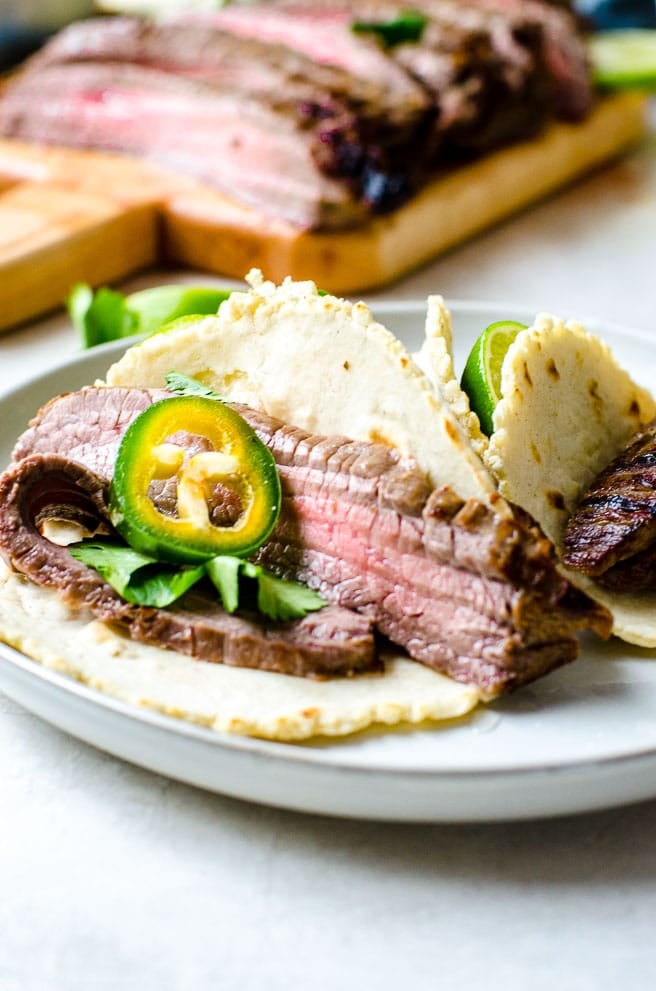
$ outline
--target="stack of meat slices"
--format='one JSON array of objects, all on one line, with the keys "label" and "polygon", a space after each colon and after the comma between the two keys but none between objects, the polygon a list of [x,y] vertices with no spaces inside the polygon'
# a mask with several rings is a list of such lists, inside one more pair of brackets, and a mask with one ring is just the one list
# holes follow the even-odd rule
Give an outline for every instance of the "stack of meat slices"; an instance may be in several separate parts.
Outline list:
[{"label": "stack of meat slices", "polygon": [[257,554],[260,562],[283,577],[304,581],[323,595],[330,606],[299,621],[275,624],[253,615],[226,615],[214,595],[190,592],[169,610],[135,606],[123,600],[101,576],[42,535],[41,526],[47,518],[73,519],[92,529],[108,522],[105,496],[121,436],[133,418],[163,394],[148,389],[89,388],[54,399],[42,409],[14,448],[14,463],[0,478],[0,551],[8,564],[37,584],[60,591],[71,608],[120,626],[135,640],[182,652],[198,659],[310,677],[353,674],[380,669],[374,635],[381,635],[427,666],[478,688],[484,697],[496,696],[573,660],[578,653],[577,630],[592,628],[603,636],[610,633],[610,615],[558,575],[552,545],[535,530],[475,499],[463,501],[447,486],[433,491],[414,461],[381,444],[311,434],[247,407],[236,407],[274,454],[282,482],[283,506],[273,535]]},{"label": "stack of meat slices", "polygon": [[354,33],[354,21],[384,23],[399,17],[399,5],[371,0],[229,6],[216,13],[153,21],[136,18],[99,18],[74,24],[52,40],[8,88],[0,104],[0,135],[37,142],[117,151],[142,156],[198,178],[269,216],[278,216],[305,230],[344,230],[399,207],[440,168],[536,133],[554,116],[579,121],[590,111],[593,98],[584,50],[575,19],[565,7],[536,0],[414,0],[410,6],[425,19],[419,38],[385,46],[374,33]]}]

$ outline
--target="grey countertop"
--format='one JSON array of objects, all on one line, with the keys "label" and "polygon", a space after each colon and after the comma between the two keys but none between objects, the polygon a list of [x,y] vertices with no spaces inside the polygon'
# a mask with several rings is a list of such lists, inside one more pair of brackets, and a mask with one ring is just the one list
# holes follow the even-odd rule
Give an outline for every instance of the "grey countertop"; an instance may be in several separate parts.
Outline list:
[{"label": "grey countertop", "polygon": [[[255,988],[283,991],[293,988],[481,988],[596,991],[652,987],[656,976],[653,931],[656,903],[656,802],[580,816],[521,823],[474,825],[401,825],[333,820],[257,806],[203,792],[130,766],[56,730],[0,695],[0,990],[5,991],[146,991]],[[656,332],[656,138],[640,150],[446,256],[375,297],[410,300],[437,291],[449,298],[520,304],[583,320],[590,317]],[[65,321],[54,319],[0,339],[3,388],[76,351],[77,343]]]}]

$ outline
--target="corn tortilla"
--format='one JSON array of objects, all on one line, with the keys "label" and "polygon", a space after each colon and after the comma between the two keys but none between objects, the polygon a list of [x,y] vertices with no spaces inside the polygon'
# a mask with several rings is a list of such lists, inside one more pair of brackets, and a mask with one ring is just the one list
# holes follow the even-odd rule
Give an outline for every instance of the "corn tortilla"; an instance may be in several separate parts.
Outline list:
[{"label": "corn tortilla", "polygon": [[472,711],[482,696],[478,688],[460,684],[409,659],[399,652],[384,656],[385,673],[322,682],[278,674],[203,662],[178,653],[134,642],[84,612],[69,609],[55,592],[38,587],[0,564],[0,639],[49,668],[69,676],[119,700],[144,707],[221,732],[281,741],[302,741],[320,735],[339,737],[376,725],[416,724],[429,720],[451,720]]}]

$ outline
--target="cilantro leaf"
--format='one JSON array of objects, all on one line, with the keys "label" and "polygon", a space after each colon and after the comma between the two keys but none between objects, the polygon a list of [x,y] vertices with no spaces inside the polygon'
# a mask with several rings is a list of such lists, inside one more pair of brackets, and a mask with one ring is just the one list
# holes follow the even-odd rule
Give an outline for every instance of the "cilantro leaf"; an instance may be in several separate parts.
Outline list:
[{"label": "cilantro leaf", "polygon": [[387,49],[406,42],[416,42],[420,40],[428,22],[427,17],[419,11],[407,10],[399,13],[397,17],[384,21],[370,21],[354,20],[351,24],[351,30],[358,34],[373,34]]},{"label": "cilantro leaf", "polygon": [[299,618],[326,605],[325,600],[315,592],[298,583],[281,579],[267,571],[261,566],[234,556],[219,555],[196,567],[182,567],[164,564],[125,545],[114,541],[89,540],[68,546],[69,551],[75,559],[97,571],[126,601],[139,605],[164,608],[174,602],[206,575],[218,591],[223,608],[230,614],[235,611],[248,588],[248,579],[255,584],[257,607],[262,614],[274,621],[287,621]]},{"label": "cilantro leaf", "polygon": [[295,582],[281,579],[267,571],[263,567],[236,557],[218,556],[206,563],[207,573],[219,592],[224,608],[229,612],[233,612],[237,607],[241,591],[238,577],[255,580],[257,587],[257,607],[261,613],[274,621],[287,621],[292,619],[301,618],[311,611],[315,611],[326,605],[325,599],[305,586]]},{"label": "cilantro leaf", "polygon": [[309,612],[316,611],[326,605],[325,600],[317,593],[305,586],[295,582],[281,579],[261,569],[258,579],[258,607],[261,612],[273,620],[287,621],[305,616]]},{"label": "cilantro leaf", "polygon": [[163,564],[124,545],[108,541],[87,541],[69,546],[69,551],[75,559],[93,568],[127,601],[139,605],[163,608],[171,604],[203,577],[205,570],[203,565],[191,568],[179,567]]},{"label": "cilantro leaf", "polygon": [[220,399],[221,397],[213,390],[198,380],[183,374],[175,371],[172,371],[166,374],[166,390],[177,395],[195,395],[209,398]]},{"label": "cilantro leaf", "polygon": [[239,557],[227,556],[217,556],[204,564],[207,574],[218,592],[225,611],[232,614],[237,608],[239,601],[239,576],[241,568],[244,563]]}]

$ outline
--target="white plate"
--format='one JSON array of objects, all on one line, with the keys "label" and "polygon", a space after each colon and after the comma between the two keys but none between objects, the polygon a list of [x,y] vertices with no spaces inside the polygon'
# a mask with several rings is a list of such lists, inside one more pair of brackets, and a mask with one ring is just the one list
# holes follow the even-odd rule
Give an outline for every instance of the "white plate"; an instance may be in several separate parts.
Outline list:
[{"label": "white plate", "polygon": [[[585,638],[581,660],[454,725],[403,732],[372,732],[340,742],[299,746],[224,736],[118,702],[59,674],[50,672],[12,649],[0,644],[0,689],[33,712],[66,731],[117,756],[185,782],[230,795],[297,810],[363,818],[414,821],[465,821],[527,818],[590,810],[656,796],[656,653]],[[0,463],[5,463],[15,439],[37,407],[55,394],[93,382],[124,349],[125,341],[84,353],[0,399]],[[602,329],[589,320],[588,327],[604,335],[622,362],[644,383],[655,380],[656,342],[648,335],[618,327]],[[512,307],[454,302],[452,307],[459,367],[474,338],[486,324],[505,317],[530,322],[535,314]],[[375,313],[415,350],[422,339],[424,302],[378,305]]]}]

